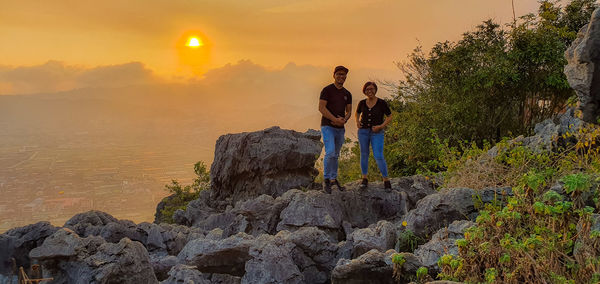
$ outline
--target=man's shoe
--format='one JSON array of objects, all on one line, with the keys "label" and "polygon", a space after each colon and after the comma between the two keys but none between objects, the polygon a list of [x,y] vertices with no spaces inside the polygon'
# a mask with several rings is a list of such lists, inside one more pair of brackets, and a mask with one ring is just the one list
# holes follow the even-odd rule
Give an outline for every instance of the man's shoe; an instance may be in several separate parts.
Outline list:
[{"label": "man's shoe", "polygon": [[341,192],[345,191],[345,187],[341,186],[338,181],[339,180],[335,180],[334,179],[333,184],[337,186],[339,191]]},{"label": "man's shoe", "polygon": [[368,184],[368,179],[364,178],[363,177],[361,184],[359,186],[360,189],[364,189],[367,188]]},{"label": "man's shoe", "polygon": [[387,192],[391,192],[391,183],[388,179],[387,181],[384,181],[384,188]]},{"label": "man's shoe", "polygon": [[331,194],[331,183],[329,179],[324,179],[323,189],[327,194]]}]

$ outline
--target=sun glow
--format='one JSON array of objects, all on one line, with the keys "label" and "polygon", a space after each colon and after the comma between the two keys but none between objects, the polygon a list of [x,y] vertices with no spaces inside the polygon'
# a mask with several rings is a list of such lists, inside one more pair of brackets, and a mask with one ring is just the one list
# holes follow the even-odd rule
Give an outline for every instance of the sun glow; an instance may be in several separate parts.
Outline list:
[{"label": "sun glow", "polygon": [[200,39],[196,37],[191,37],[188,39],[188,43],[187,41],[186,46],[193,48],[197,48],[202,46],[204,45],[201,39]]}]

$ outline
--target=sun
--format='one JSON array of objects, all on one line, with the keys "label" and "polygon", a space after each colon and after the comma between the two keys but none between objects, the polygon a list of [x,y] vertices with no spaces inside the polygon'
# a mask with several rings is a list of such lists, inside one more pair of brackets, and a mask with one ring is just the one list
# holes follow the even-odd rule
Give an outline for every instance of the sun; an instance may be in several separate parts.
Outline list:
[{"label": "sun", "polygon": [[187,46],[191,48],[196,48],[200,47],[204,45],[202,41],[202,40],[197,37],[189,37],[187,42],[186,45]]}]

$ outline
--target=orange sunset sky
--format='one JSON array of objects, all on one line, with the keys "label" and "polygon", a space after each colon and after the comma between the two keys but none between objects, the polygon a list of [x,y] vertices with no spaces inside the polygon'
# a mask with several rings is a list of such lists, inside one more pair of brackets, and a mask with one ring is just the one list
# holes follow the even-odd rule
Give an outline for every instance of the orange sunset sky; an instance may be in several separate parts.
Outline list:
[{"label": "orange sunset sky", "polygon": [[[394,62],[402,61],[419,42],[426,50],[439,41],[458,39],[460,35],[490,17],[503,24],[512,20],[511,0],[421,0],[417,1],[397,0],[346,1],[336,0],[296,0],[282,1],[270,0],[232,1],[172,0],[168,1],[148,0],[117,1],[61,0],[47,1],[37,0],[0,0],[0,94],[16,94],[31,91],[18,85],[13,76],[1,75],[20,66],[37,66],[54,59],[64,65],[83,68],[139,62],[157,76],[165,80],[179,80],[201,75],[209,70],[246,59],[269,69],[280,69],[290,62],[300,65],[311,65],[330,68],[342,63],[352,70],[366,68],[380,74],[387,72],[390,77],[398,75]],[[536,11],[538,3],[534,0],[514,0],[517,16]],[[205,46],[192,50],[185,46],[186,35],[199,35]],[[39,88],[33,90],[42,92],[54,90]]]}]

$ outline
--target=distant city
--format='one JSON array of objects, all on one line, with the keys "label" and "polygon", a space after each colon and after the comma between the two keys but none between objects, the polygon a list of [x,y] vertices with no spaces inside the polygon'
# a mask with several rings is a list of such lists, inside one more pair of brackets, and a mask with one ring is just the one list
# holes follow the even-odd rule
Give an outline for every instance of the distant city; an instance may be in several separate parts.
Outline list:
[{"label": "distant city", "polygon": [[2,195],[0,202],[0,233],[14,227],[45,220],[60,226],[75,214],[91,210],[99,210],[107,212],[119,219],[128,219],[135,222],[152,221],[156,206],[168,193],[163,185],[170,183],[171,179],[176,179],[183,183],[190,183],[194,177],[193,164],[203,156],[211,155],[208,148],[191,150],[162,148],[140,145],[119,145],[114,143],[78,145],[67,143],[58,147],[48,146],[41,143],[19,146],[0,146],[0,191]]}]

